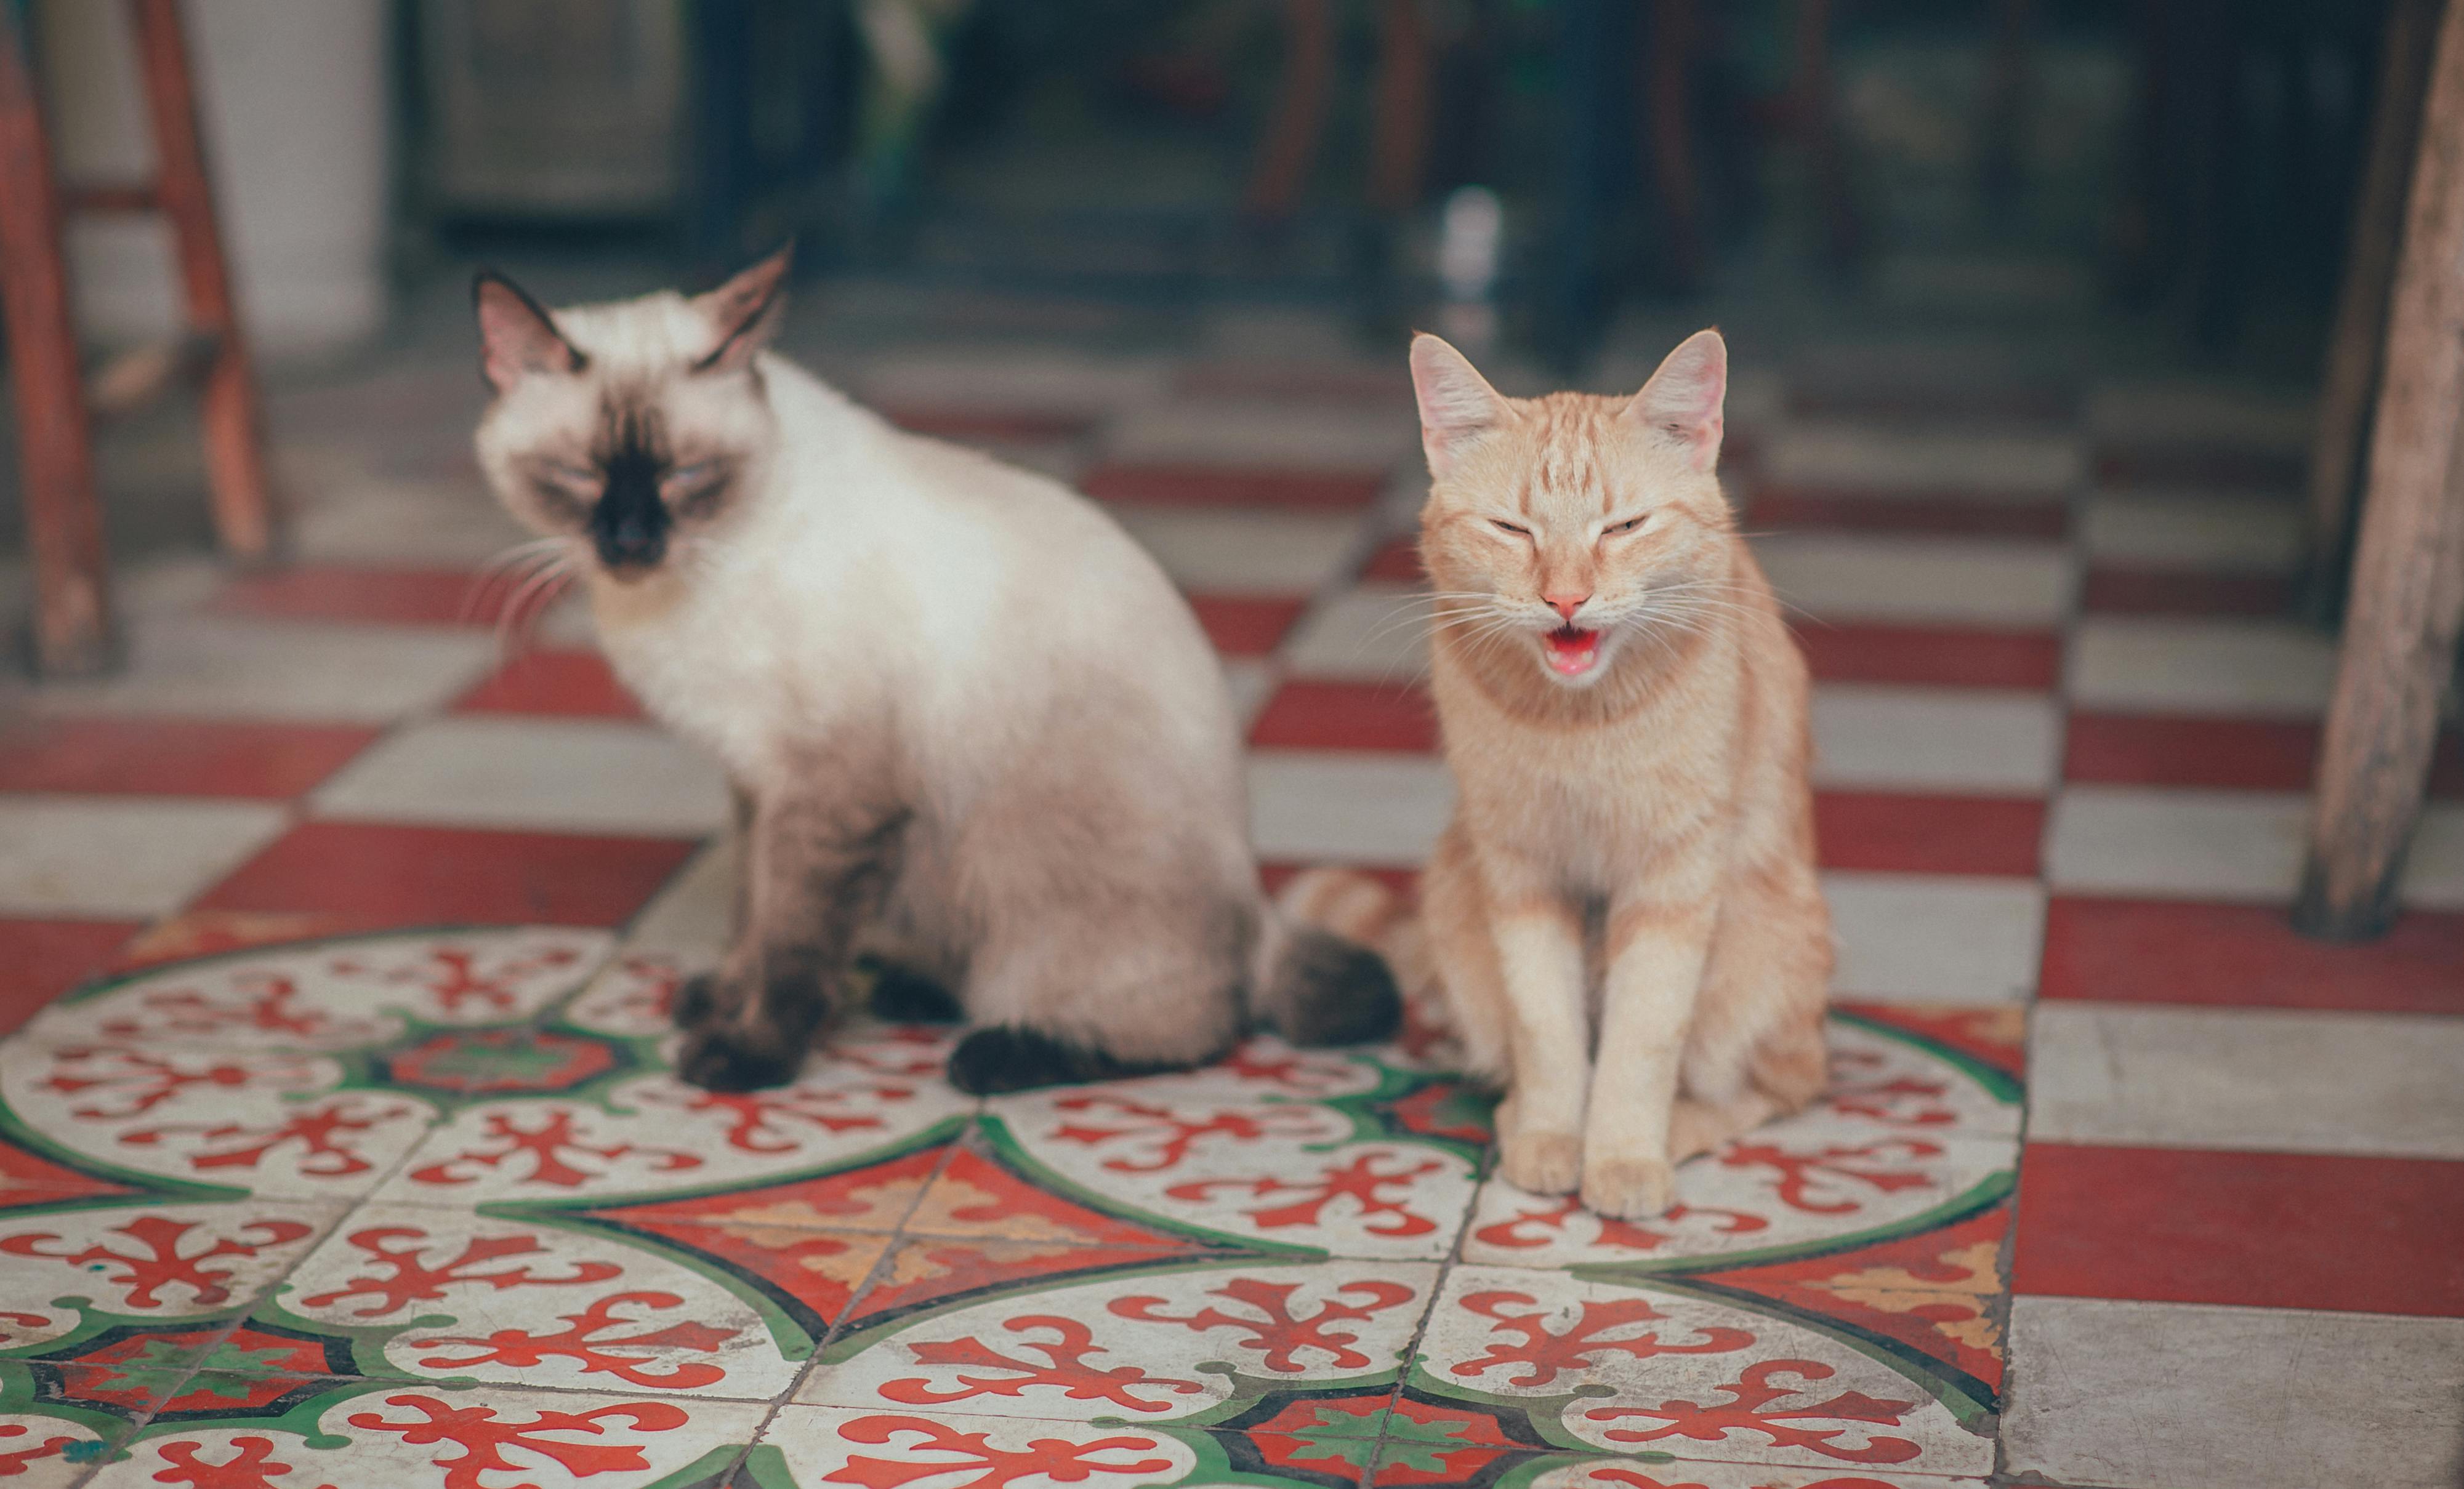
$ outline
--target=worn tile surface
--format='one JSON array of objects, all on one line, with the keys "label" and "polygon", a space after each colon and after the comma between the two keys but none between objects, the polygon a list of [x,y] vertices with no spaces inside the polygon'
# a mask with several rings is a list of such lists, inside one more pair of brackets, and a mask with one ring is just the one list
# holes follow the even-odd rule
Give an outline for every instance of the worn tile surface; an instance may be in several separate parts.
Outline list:
[{"label": "worn tile surface", "polygon": [[[0,1478],[33,1489],[387,1489],[1484,1485],[1516,1489],[1972,1489],[2019,1478],[2119,1489],[2449,1485],[2457,1470],[2464,983],[2464,752],[2443,743],[2394,933],[2365,948],[2324,947],[2286,929],[2334,642],[2287,620],[2304,393],[2205,377],[2081,378],[2092,359],[2034,333],[1775,339],[1738,321],[1727,480],[1815,679],[1816,833],[1839,946],[1825,1097],[1686,1166],[1667,1215],[1616,1223],[1493,1176],[1490,1096],[1458,1078],[1426,1019],[1379,1048],[1303,1052],[1262,1037],[1211,1069],[970,1101],[942,1079],[949,1030],[853,1023],[781,1090],[717,1097],[674,1080],[668,1004],[723,952],[740,887],[717,774],[649,723],[607,669],[572,598],[500,646],[480,566],[518,537],[473,485],[468,354],[406,353],[276,397],[285,465],[305,480],[295,569],[233,579],[190,557],[126,566],[131,668],[102,682],[1,692],[0,1041]],[[1270,876],[1342,862],[1408,890],[1453,800],[1423,679],[1428,611],[1407,515],[1419,489],[1407,379],[1321,312],[1245,305],[1175,317],[1090,301],[863,280],[825,305],[817,348],[892,420],[1079,480],[1159,557],[1223,657],[1246,736],[1253,832]],[[2028,267],[1895,258],[1877,283],[1988,304],[2072,291]],[[1660,351],[1621,332],[1595,383],[1634,387]]]}]

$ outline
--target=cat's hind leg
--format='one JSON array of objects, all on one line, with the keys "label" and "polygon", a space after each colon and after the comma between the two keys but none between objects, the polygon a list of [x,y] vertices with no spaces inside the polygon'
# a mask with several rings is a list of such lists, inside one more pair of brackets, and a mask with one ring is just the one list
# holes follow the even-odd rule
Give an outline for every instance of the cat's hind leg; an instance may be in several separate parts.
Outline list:
[{"label": "cat's hind leg", "polygon": [[1244,971],[1254,923],[1232,907],[1210,915],[1194,907],[1130,903],[1103,911],[1048,912],[990,940],[971,958],[965,998],[969,1015],[981,1025],[965,1036],[950,1057],[949,1078],[960,1090],[979,1094],[1160,1072],[1206,1063],[1227,1052],[1242,1032]]},{"label": "cat's hind leg", "polygon": [[1822,1023],[1833,962],[1828,915],[1809,874],[1747,880],[1732,889],[1723,910],[1687,1038],[1682,1092],[1669,1126],[1672,1163],[1711,1150],[1767,1122],[1803,1109],[1821,1093],[1827,1078]]},{"label": "cat's hind leg", "polygon": [[1427,991],[1442,1003],[1443,1020],[1461,1042],[1465,1072],[1501,1084],[1507,1080],[1510,1011],[1485,900],[1462,829],[1450,825],[1440,841],[1420,880],[1420,954],[1427,964]]},{"label": "cat's hind leg", "polygon": [[1671,1163],[1678,1163],[1715,1150],[1770,1121],[1802,1110],[1819,1095],[1826,1083],[1826,1055],[1819,1022],[1797,1017],[1771,1031],[1747,1058],[1745,1087],[1732,1095],[1715,1099],[1682,1093],[1673,1109],[1670,1129]]}]

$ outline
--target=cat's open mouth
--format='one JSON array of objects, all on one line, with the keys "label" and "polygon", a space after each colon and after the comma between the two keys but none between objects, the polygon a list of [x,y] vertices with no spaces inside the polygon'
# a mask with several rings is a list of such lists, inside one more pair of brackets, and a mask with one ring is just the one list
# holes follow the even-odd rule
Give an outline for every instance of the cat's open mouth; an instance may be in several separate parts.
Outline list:
[{"label": "cat's open mouth", "polygon": [[1568,625],[1547,633],[1542,637],[1545,656],[1551,668],[1562,675],[1578,676],[1590,670],[1597,662],[1601,632],[1595,630],[1581,629]]}]

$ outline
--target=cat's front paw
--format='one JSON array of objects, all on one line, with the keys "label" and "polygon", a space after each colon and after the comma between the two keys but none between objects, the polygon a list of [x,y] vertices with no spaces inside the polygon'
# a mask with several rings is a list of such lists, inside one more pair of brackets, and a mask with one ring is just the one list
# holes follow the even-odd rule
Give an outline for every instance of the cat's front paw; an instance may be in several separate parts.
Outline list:
[{"label": "cat's front paw", "polygon": [[1660,1215],[1668,1209],[1674,1197],[1675,1169],[1663,1159],[1645,1156],[1611,1156],[1596,1158],[1584,1167],[1579,1194],[1585,1207],[1605,1217],[1626,1220],[1640,1220]]},{"label": "cat's front paw", "polygon": [[786,1084],[796,1077],[810,1043],[820,1000],[806,988],[763,987],[727,968],[692,978],[679,991],[672,1004],[672,1019],[684,1035],[673,1062],[677,1076],[690,1084],[715,1092],[737,1093]]},{"label": "cat's front paw", "polygon": [[1517,1130],[1508,1131],[1501,1140],[1500,1172],[1510,1185],[1531,1193],[1564,1193],[1575,1189],[1582,1166],[1582,1142],[1576,1133]]},{"label": "cat's front paw", "polygon": [[785,1084],[795,1079],[803,1062],[803,1046],[748,1038],[741,1030],[715,1023],[708,1023],[688,1032],[676,1056],[675,1070],[680,1080],[715,1093],[733,1094]]}]

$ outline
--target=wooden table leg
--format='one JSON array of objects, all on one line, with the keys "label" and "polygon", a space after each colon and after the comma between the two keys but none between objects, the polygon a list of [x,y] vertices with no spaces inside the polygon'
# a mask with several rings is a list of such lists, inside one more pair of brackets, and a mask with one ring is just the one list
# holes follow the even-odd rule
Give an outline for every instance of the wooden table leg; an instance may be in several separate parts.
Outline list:
[{"label": "wooden table leg", "polygon": [[2464,4],[2450,4],[2438,27],[2393,296],[2352,589],[2335,690],[2321,745],[2308,864],[2294,924],[2305,933],[2330,939],[2362,939],[2383,932],[2394,916],[2398,877],[2425,791],[2442,693],[2453,671],[2459,626],[2464,626]]},{"label": "wooden table leg", "polygon": [[2440,0],[2393,0],[2383,35],[2379,84],[2363,180],[2357,192],[2348,245],[2322,376],[2309,473],[2303,609],[2316,620],[2330,621],[2341,605],[2351,548],[2353,499],[2384,349],[2389,296],[2405,217],[2405,206]]},{"label": "wooden table leg", "polygon": [[117,660],[106,560],[60,233],[60,200],[39,105],[23,8],[0,0],[0,300],[21,431],[25,517],[34,574],[35,608],[32,630],[33,663],[43,675],[82,675],[104,670]]},{"label": "wooden table leg", "polygon": [[156,146],[159,202],[173,227],[189,324],[214,339],[215,352],[202,390],[203,437],[217,532],[227,553],[246,560],[265,559],[273,552],[275,516],[258,395],[244,335],[231,292],[198,127],[192,77],[177,0],[131,0],[132,16]]}]

